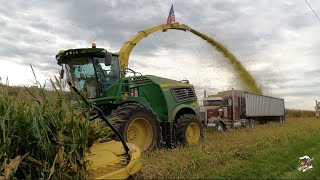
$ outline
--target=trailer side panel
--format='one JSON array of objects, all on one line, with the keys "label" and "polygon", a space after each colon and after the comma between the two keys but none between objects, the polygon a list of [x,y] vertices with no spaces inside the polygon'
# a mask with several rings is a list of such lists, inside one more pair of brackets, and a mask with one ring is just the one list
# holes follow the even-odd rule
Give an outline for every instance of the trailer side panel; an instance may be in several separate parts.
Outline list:
[{"label": "trailer side panel", "polygon": [[244,92],[243,95],[245,99],[245,115],[248,117],[255,117],[274,116],[284,116],[284,99],[276,98],[268,96],[261,95]]}]

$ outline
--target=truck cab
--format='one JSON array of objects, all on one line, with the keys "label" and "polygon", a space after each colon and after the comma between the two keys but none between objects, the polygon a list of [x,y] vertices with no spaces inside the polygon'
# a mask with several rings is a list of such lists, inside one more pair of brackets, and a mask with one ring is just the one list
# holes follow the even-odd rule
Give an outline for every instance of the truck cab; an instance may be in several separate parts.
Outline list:
[{"label": "truck cab", "polygon": [[200,118],[205,126],[210,127],[214,127],[218,129],[218,131],[224,131],[228,129],[234,128],[238,128],[242,126],[246,126],[248,123],[247,119],[243,118],[242,105],[243,101],[239,90],[233,90],[229,91],[220,92],[217,94],[209,96],[205,96],[203,99],[203,104],[200,108]]},{"label": "truck cab", "polygon": [[227,108],[228,110],[228,105],[224,98],[222,97],[206,97],[204,98],[203,99],[203,105],[201,108],[202,112],[206,112],[204,113],[205,117],[204,118],[206,122],[204,123],[207,124],[214,121],[218,119],[226,118],[228,117],[228,113]]}]

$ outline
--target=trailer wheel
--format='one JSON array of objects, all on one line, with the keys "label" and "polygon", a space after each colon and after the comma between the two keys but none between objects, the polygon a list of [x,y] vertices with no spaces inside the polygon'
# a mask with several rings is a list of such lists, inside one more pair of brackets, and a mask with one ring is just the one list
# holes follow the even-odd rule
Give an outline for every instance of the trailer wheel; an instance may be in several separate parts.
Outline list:
[{"label": "trailer wheel", "polygon": [[215,126],[217,130],[217,132],[221,133],[225,131],[225,127],[224,126],[221,122],[217,121],[215,124]]},{"label": "trailer wheel", "polygon": [[250,119],[249,122],[249,127],[252,128],[255,126],[255,121],[252,119]]},{"label": "trailer wheel", "polygon": [[280,123],[284,123],[284,117],[279,117],[279,121]]},{"label": "trailer wheel", "polygon": [[198,143],[202,138],[203,140],[203,131],[204,131],[203,127],[201,123],[198,119],[196,115],[192,114],[184,114],[179,118],[175,124],[175,129],[174,127],[176,141],[178,142],[176,143],[184,146],[187,145],[194,144]]},{"label": "trailer wheel", "polygon": [[[111,114],[110,119],[114,119],[115,127],[127,142],[137,145],[142,151],[153,149],[159,146],[160,140],[160,126],[155,114],[152,110],[144,106],[137,103],[128,103],[118,107],[115,111]],[[113,134],[113,139],[118,140],[117,136]]]},{"label": "trailer wheel", "polygon": [[250,128],[254,127],[254,120],[252,119],[247,119],[246,118],[244,127],[246,128]]}]

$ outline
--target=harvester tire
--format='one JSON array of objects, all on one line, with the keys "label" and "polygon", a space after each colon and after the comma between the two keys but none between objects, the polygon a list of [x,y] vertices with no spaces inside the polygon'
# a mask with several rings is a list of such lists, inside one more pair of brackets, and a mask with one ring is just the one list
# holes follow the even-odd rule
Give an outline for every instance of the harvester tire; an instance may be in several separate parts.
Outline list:
[{"label": "harvester tire", "polygon": [[192,114],[185,114],[181,116],[180,117],[175,124],[175,130],[174,128],[175,133],[175,137],[178,145],[182,145],[184,146],[198,143],[202,138],[203,140],[204,130],[203,126],[201,123],[198,119],[196,115]]},{"label": "harvester tire", "polygon": [[[113,119],[115,127],[125,140],[130,143],[137,145],[142,151],[153,149],[159,146],[160,142],[160,126],[156,116],[154,112],[149,108],[140,104],[136,103],[128,103],[120,106],[111,114],[110,119]],[[118,140],[117,135],[112,135],[113,139]]]}]

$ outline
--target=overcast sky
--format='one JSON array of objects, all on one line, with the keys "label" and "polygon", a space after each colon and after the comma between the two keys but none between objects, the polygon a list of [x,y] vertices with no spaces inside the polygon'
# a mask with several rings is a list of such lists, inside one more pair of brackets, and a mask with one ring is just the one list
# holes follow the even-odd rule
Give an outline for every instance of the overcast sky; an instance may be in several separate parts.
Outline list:
[{"label": "overcast sky", "polygon": [[[305,109],[314,109],[315,99],[320,100],[320,35],[320,23],[304,0],[187,0],[175,0],[171,1],[155,0],[114,0],[98,1],[72,0],[68,1],[60,0],[51,1],[39,0],[22,0],[10,1],[0,0],[0,75],[3,83],[8,76],[10,85],[31,85],[35,82],[30,66],[32,64],[38,79],[41,83],[57,74],[59,67],[56,63],[55,56],[60,49],[90,47],[91,42],[96,42],[98,47],[104,47],[109,51],[118,52],[124,42],[141,30],[165,23],[171,4],[174,4],[176,21],[187,25],[216,39],[229,48],[238,58],[261,86],[265,94],[285,98],[286,108]],[[178,80],[186,78],[195,86],[200,99],[205,88],[211,94],[232,88],[241,89],[242,85],[232,68],[222,56],[203,40],[188,32],[171,30],[167,32],[157,32],[144,39],[136,46],[131,55],[129,63],[129,67],[144,74],[152,74]],[[320,0],[308,0],[313,9],[320,15]]]}]

